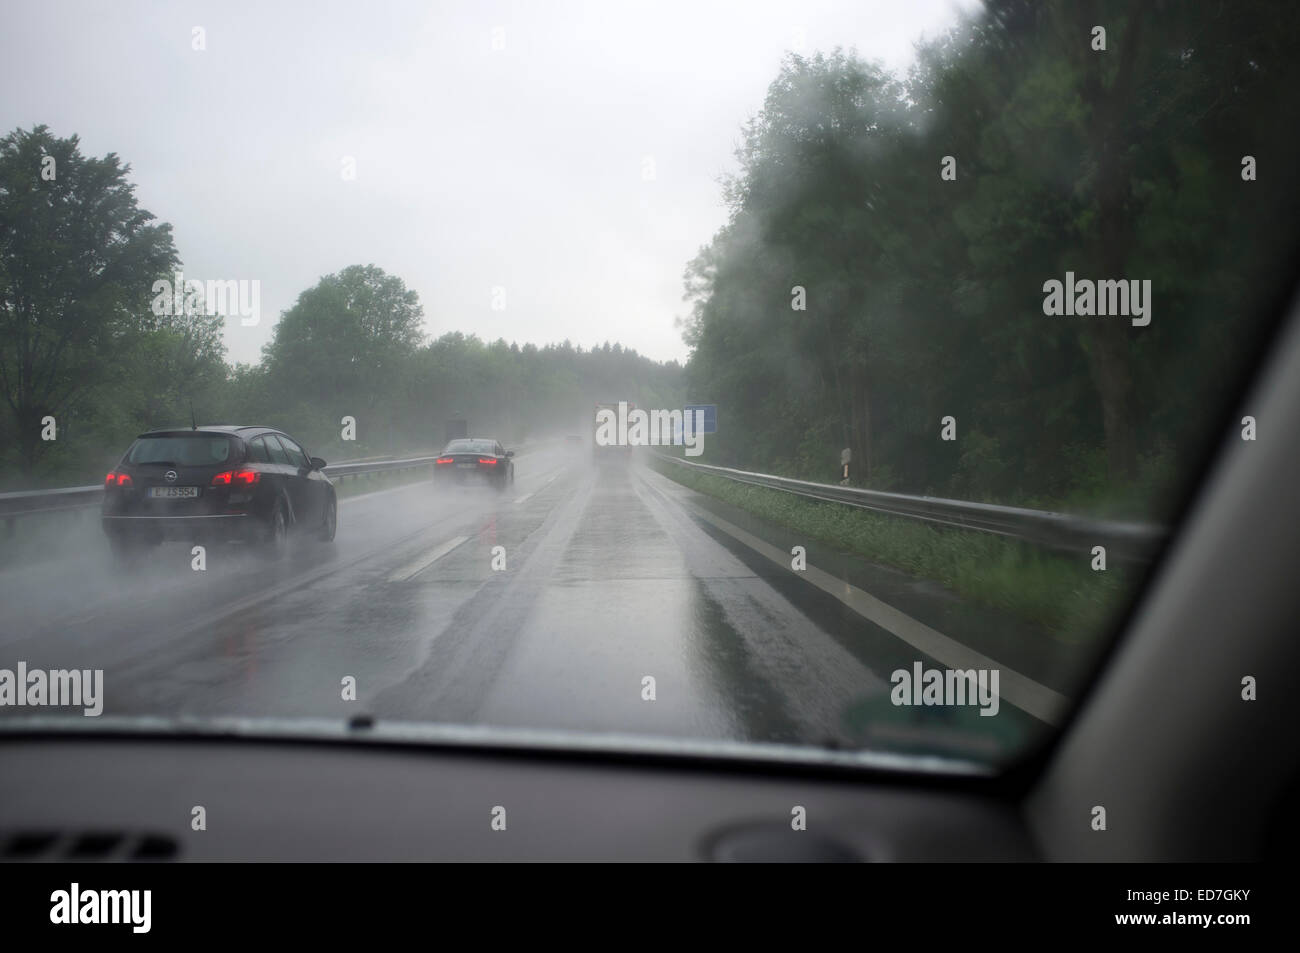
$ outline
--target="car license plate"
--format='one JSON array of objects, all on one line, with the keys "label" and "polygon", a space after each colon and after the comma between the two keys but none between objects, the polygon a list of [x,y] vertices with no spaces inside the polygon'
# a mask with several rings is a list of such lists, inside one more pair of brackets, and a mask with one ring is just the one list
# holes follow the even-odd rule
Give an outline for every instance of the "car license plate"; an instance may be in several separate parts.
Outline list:
[{"label": "car license plate", "polygon": [[458,463],[457,466],[458,468],[467,469],[476,469],[478,464],[472,463]]},{"label": "car license plate", "polygon": [[199,497],[199,486],[156,486],[149,489],[149,498],[178,499]]}]

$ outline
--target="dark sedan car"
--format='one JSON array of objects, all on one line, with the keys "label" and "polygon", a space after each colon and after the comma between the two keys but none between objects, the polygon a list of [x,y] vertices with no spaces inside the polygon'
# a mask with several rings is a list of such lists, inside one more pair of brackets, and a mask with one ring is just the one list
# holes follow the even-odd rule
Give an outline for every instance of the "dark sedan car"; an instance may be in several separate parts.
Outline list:
[{"label": "dark sedan car", "polygon": [[334,488],[322,471],[326,461],[310,456],[293,438],[271,428],[254,426],[210,426],[192,429],[155,431],[138,435],[116,468],[106,475],[101,523],[117,556],[134,555],[140,547],[172,539],[192,541],[241,541],[261,544],[272,557],[283,555],[290,531],[304,530],[327,542],[334,539],[337,523],[337,501]]},{"label": "dark sedan car", "polygon": [[486,482],[500,490],[514,483],[513,451],[504,449],[498,441],[489,438],[464,438],[450,441],[436,459],[434,471],[435,484]]}]

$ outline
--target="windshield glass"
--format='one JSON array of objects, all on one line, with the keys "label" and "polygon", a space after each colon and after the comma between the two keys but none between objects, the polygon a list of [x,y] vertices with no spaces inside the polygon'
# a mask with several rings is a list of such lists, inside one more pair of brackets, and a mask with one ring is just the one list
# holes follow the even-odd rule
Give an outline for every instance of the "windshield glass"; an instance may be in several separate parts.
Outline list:
[{"label": "windshield glass", "polygon": [[127,456],[127,462],[133,464],[168,463],[174,466],[201,466],[223,463],[231,457],[232,447],[230,438],[218,435],[141,437],[133,444]]},{"label": "windshield glass", "polygon": [[[103,670],[105,717],[283,719],[549,733],[583,743],[717,744],[784,757],[881,757],[1001,771],[1055,737],[1083,697],[1217,446],[1256,439],[1257,421],[1237,405],[1293,284],[1300,183],[1291,166],[1300,114],[1299,4],[1277,0],[1082,5],[1064,0],[701,3],[671,0],[640,11],[618,4],[272,4],[253,17],[219,4],[182,29],[151,6],[60,2],[12,5],[0,43],[0,517],[0,671]],[[0,705],[0,721],[83,712],[49,702]],[[190,429],[257,427],[245,469],[240,440]],[[168,480],[161,465],[221,467],[211,478]]]},{"label": "windshield glass", "polygon": [[456,440],[446,445],[445,452],[450,453],[466,452],[470,453],[493,454],[495,450],[495,445],[492,441],[478,440]]}]

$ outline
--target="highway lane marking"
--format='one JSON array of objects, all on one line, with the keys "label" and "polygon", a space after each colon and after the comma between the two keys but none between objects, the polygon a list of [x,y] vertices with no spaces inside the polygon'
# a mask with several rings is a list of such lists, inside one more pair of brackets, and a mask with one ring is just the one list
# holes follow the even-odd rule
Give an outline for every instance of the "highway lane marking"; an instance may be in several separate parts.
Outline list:
[{"label": "highway lane marking", "polygon": [[441,544],[434,549],[389,575],[388,580],[392,582],[404,581],[413,577],[469,539],[469,536],[457,536]]},{"label": "highway lane marking", "polygon": [[523,502],[530,498],[534,494],[530,492],[521,496],[516,498],[514,501],[515,505]]},{"label": "highway lane marking", "polygon": [[174,633],[179,637],[214,626],[227,619],[279,597],[284,596],[313,584],[331,575],[342,572],[377,557],[386,555],[431,532],[428,527],[422,527],[398,538],[380,543],[354,556],[326,564],[292,577],[278,584],[189,619]]},{"label": "highway lane marking", "polygon": [[428,528],[423,528],[394,541],[385,542],[346,560],[329,563],[288,579],[281,583],[190,619],[178,630],[177,635],[185,635],[212,626],[228,618],[313,584],[329,576],[346,570],[380,555],[386,554],[396,547],[411,541],[428,532]]},{"label": "highway lane marking", "polygon": [[[811,565],[798,575],[911,646],[952,669],[997,669],[1000,673],[1000,696],[1043,722],[1054,726],[1060,723],[1071,703],[1067,697],[1035,681],[931,628],[863,590]],[[785,568],[789,567],[789,554],[701,507],[691,507],[695,514],[750,548]]]}]

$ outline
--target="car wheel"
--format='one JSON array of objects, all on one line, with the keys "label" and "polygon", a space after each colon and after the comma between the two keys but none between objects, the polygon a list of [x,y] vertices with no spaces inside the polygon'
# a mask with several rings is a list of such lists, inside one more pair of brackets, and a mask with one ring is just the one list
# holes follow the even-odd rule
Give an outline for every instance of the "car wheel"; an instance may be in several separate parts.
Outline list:
[{"label": "car wheel", "polygon": [[323,542],[328,543],[334,540],[337,528],[337,502],[335,497],[332,493],[326,504],[318,537]]},{"label": "car wheel", "polygon": [[285,505],[283,499],[277,499],[274,505],[266,528],[265,555],[272,559],[281,559],[287,550],[288,522]]}]

